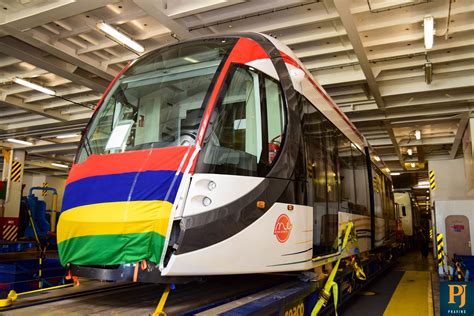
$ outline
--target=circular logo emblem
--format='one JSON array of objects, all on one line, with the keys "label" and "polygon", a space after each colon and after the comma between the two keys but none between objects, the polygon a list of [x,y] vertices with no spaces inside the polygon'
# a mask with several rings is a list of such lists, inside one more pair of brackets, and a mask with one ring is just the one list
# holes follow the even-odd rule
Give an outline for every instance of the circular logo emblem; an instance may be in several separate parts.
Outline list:
[{"label": "circular logo emblem", "polygon": [[281,214],[278,218],[275,224],[274,230],[274,234],[279,242],[283,243],[287,241],[290,235],[290,233],[292,229],[292,225],[289,217],[285,214]]}]

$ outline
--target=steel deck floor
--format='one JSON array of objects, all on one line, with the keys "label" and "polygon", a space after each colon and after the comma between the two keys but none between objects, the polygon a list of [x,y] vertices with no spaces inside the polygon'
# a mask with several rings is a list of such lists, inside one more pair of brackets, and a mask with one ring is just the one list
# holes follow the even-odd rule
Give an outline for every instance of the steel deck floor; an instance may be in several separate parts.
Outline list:
[{"label": "steel deck floor", "polygon": [[[0,315],[92,315],[149,315],[153,313],[164,289],[164,285],[148,284],[141,284],[134,288],[126,288],[71,298],[67,298],[53,302],[4,312],[0,311]],[[177,285],[176,289],[171,292],[165,307],[167,316],[194,310],[200,307],[214,304],[231,297],[240,297],[254,293],[259,290],[263,291],[267,289],[296,279],[295,278],[272,275],[251,275],[235,277],[236,276],[214,277],[203,283],[193,283],[182,285]]]},{"label": "steel deck floor", "polygon": [[433,309],[439,305],[439,293],[436,293],[438,279],[432,258],[423,258],[419,252],[411,252],[399,258],[397,263],[392,269],[369,285],[365,291],[359,294],[346,304],[339,309],[339,315],[346,316],[380,316],[403,315],[407,316],[414,315],[418,316],[439,315],[438,308]]}]

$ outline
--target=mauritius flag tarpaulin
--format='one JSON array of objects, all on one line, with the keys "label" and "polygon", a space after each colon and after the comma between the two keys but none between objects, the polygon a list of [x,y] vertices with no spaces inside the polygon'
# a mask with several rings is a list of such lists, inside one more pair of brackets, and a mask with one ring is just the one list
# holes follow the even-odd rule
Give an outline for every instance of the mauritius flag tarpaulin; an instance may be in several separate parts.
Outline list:
[{"label": "mauritius flag tarpaulin", "polygon": [[62,212],[58,225],[57,237],[60,258],[63,265],[70,263],[78,265],[107,265],[133,263],[146,259],[158,264],[162,253],[171,211],[184,171],[188,164],[193,147],[182,146],[105,155],[92,155],[84,162],[73,166],[67,181],[64,195]]}]

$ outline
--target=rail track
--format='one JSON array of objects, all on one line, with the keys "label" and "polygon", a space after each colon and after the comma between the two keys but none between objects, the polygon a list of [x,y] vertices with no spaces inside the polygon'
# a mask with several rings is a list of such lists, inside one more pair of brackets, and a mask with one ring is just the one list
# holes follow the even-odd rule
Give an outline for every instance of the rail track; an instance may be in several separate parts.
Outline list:
[{"label": "rail track", "polygon": [[[107,284],[100,286],[96,284],[84,284],[77,288],[69,288],[62,290],[52,291],[44,294],[21,298],[8,308],[0,309],[0,315],[88,315],[92,314],[99,315],[149,315],[153,313],[164,289],[164,285],[154,284],[124,283],[120,284]],[[263,275],[252,276],[236,276],[212,277],[201,283],[196,282],[183,285],[177,285],[176,289],[171,292],[164,311],[169,315],[215,314],[205,312],[219,306],[241,300],[245,302],[244,298],[268,291],[272,288],[297,280],[293,277],[274,275]]]}]

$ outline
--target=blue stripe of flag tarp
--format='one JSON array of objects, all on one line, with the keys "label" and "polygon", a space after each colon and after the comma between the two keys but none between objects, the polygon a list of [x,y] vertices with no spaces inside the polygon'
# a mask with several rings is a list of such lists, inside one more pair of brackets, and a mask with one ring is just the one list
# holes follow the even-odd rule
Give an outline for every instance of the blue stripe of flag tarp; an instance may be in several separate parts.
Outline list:
[{"label": "blue stripe of flag tarp", "polygon": [[176,175],[176,171],[146,171],[138,173],[134,172],[128,173],[97,176],[82,179],[68,184],[65,190],[62,210],[64,211],[76,207],[86,205],[109,202],[159,200],[166,201],[173,203],[177,193],[178,188],[182,178],[182,173]]}]

